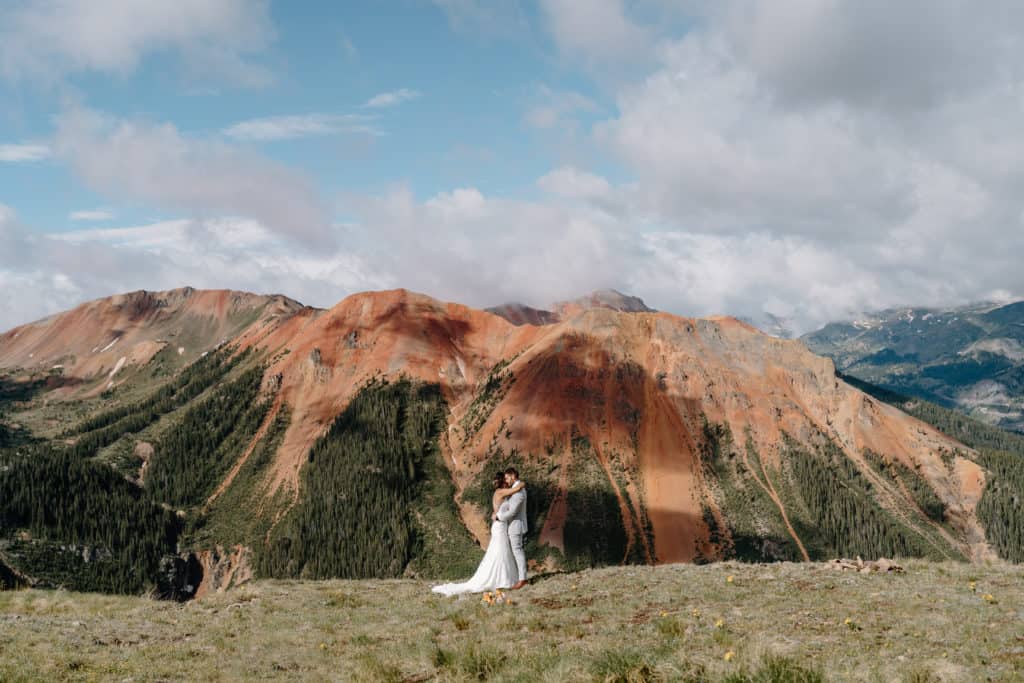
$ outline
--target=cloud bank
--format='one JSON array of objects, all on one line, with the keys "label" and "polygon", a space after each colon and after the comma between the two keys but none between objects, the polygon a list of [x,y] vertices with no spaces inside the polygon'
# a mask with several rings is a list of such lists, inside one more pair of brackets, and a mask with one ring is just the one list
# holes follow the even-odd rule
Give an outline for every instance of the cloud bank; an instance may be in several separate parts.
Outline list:
[{"label": "cloud bank", "polygon": [[[181,224],[78,233],[76,244],[116,276],[93,277],[94,266],[62,258],[70,242],[30,236],[8,209],[0,225],[0,270],[10,286],[38,286],[39,304],[5,303],[6,325],[39,315],[66,301],[125,289],[186,284],[280,291],[323,306],[359,289],[404,286],[482,307],[514,299],[540,306],[603,286],[643,296],[653,306],[685,315],[728,313],[758,319],[769,314],[790,318],[797,332],[860,311],[896,305],[949,305],[1024,294],[1024,136],[1020,133],[1024,101],[1024,11],[1018,3],[996,0],[982,8],[957,0],[909,0],[896,6],[876,0],[730,0],[717,4],[600,0],[585,16],[574,3],[543,0],[539,16],[553,59],[569,72],[591,74],[594,87],[527,102],[521,120],[533,131],[570,130],[590,154],[552,167],[534,179],[536,198],[512,198],[482,192],[475,182],[421,199],[402,184],[388,191],[343,197],[344,227],[332,220],[331,202],[305,175],[224,140],[186,135],[172,125],[110,119],[87,109],[72,109],[59,118],[52,153],[90,187],[106,195],[165,208],[183,216]],[[8,75],[39,64],[66,69],[130,69],[147,51],[131,42],[123,53],[93,49],[0,47],[0,65]],[[233,138],[252,142],[326,133],[345,121],[278,116],[241,122]],[[493,16],[495,2],[443,1],[455,26]],[[233,43],[235,54],[270,37],[257,20],[249,39]],[[366,106],[394,105],[411,97],[401,90],[373,97]],[[607,81],[592,74],[625,61],[630,67]],[[190,42],[164,37],[171,49],[191,50]],[[686,21],[658,22],[667,12]]]},{"label": "cloud bank", "polygon": [[199,138],[182,134],[172,125],[115,119],[85,108],[73,108],[58,117],[54,146],[56,153],[88,187],[109,197],[147,203],[157,207],[189,213],[197,217],[236,215],[256,220],[287,242],[288,247],[323,247],[332,243],[333,235],[329,211],[317,188],[304,174],[260,156],[254,152],[210,138]]},{"label": "cloud bank", "polygon": [[180,55],[191,75],[202,77],[217,76],[244,85],[264,85],[272,79],[268,70],[248,58],[266,47],[274,38],[267,0],[178,0],[172,3],[129,0],[11,0],[0,15],[0,74],[10,79],[54,81],[68,74],[87,72],[126,74],[134,71],[145,57],[165,50]]}]

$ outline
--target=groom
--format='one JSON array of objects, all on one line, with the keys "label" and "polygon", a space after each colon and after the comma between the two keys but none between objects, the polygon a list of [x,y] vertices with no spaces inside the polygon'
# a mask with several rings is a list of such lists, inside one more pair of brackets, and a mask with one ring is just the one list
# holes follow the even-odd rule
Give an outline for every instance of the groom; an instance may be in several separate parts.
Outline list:
[{"label": "groom", "polygon": [[[526,558],[523,546],[523,538],[527,530],[526,500],[527,496],[525,486],[509,497],[507,504],[500,507],[497,517],[500,521],[507,522],[508,536],[518,571],[518,582],[510,588],[514,590],[520,589],[527,584],[527,569]],[[505,482],[508,487],[514,486],[519,480],[518,471],[513,467],[509,467],[505,472]]]}]

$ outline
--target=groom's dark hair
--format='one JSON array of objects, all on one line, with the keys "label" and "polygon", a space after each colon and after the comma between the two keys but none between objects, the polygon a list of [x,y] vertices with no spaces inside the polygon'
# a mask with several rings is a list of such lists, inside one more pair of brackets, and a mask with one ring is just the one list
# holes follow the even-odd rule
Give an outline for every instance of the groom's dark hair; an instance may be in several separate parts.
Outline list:
[{"label": "groom's dark hair", "polygon": [[519,474],[516,468],[514,467],[509,467],[505,470],[505,474],[509,474],[513,475],[517,479],[519,478]]}]

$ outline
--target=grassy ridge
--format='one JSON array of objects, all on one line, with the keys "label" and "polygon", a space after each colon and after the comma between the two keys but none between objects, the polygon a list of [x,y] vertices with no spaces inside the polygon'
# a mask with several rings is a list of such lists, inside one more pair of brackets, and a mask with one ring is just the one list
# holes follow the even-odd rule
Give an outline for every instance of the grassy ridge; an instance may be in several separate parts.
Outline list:
[{"label": "grassy ridge", "polygon": [[617,567],[544,577],[514,595],[515,605],[488,607],[476,596],[451,600],[430,594],[430,583],[408,580],[332,581],[258,581],[204,600],[180,605],[130,598],[35,590],[0,593],[0,680],[216,680],[473,681],[815,681],[1015,680],[1024,674],[1019,606],[1024,603],[1024,567],[910,561],[904,575],[839,573],[817,564],[773,563]]}]

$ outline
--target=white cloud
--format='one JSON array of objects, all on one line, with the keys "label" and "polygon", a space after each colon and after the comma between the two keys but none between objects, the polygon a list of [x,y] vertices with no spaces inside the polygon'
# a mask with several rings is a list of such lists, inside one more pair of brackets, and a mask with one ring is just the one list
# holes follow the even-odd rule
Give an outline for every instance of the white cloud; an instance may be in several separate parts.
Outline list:
[{"label": "white cloud", "polygon": [[[677,300],[700,311],[711,305],[745,315],[787,309],[802,327],[853,311],[908,303],[940,305],[983,299],[1002,289],[1024,294],[1024,275],[1010,255],[1024,250],[1024,201],[1018,190],[1024,178],[1024,153],[1019,116],[1024,81],[1018,65],[1024,62],[1024,11],[1001,1],[982,14],[960,2],[907,2],[898,8],[873,2],[739,0],[709,11],[686,36],[661,44],[657,66],[643,78],[614,86],[618,115],[594,127],[595,141],[630,170],[629,215],[657,225],[660,280],[647,279],[648,291],[675,291]],[[668,294],[654,300],[671,309]]]},{"label": "white cloud", "polygon": [[606,179],[597,175],[569,166],[563,166],[552,171],[542,177],[538,181],[538,186],[543,190],[549,193],[570,198],[595,199],[602,199],[608,197],[611,193],[612,188]]},{"label": "white cloud", "polygon": [[114,213],[105,209],[96,209],[92,210],[84,210],[74,211],[69,214],[69,219],[73,221],[106,221],[114,218]]},{"label": "white cloud", "polygon": [[632,262],[628,255],[633,251],[624,234],[605,212],[584,207],[492,198],[471,187],[440,193],[424,202],[416,202],[409,190],[401,187],[379,197],[351,199],[350,204],[359,222],[351,231],[352,242],[367,245],[365,259],[375,272],[385,275],[395,286],[403,286],[480,307],[515,300],[539,306],[601,287],[621,286]]},{"label": "white cloud", "polygon": [[178,0],[174,2],[139,2],[135,0],[12,0],[0,16],[0,74],[15,80],[53,79],[74,72],[130,73],[149,55],[166,51],[174,53],[181,57],[192,74],[201,77],[214,75],[247,85],[262,85],[271,77],[265,68],[248,60],[248,56],[265,48],[274,37],[267,0]]},{"label": "white cloud", "polygon": [[48,235],[49,239],[78,244],[95,242],[117,247],[126,247],[156,249],[162,247],[179,245],[185,243],[194,222],[187,219],[176,219],[140,226],[91,229],[70,231]]},{"label": "white cloud", "polygon": [[47,145],[30,143],[24,143],[22,144],[4,144],[0,145],[0,162],[27,162],[38,161],[48,159],[51,155],[51,151]]},{"label": "white cloud", "polygon": [[295,139],[305,137],[343,134],[348,133],[375,135],[381,134],[371,125],[372,118],[356,115],[337,115],[318,113],[300,115],[288,115],[249,119],[232,125],[224,129],[224,134],[236,140],[259,141],[274,141]]},{"label": "white cloud", "polygon": [[879,0],[791,0],[776,2],[742,0],[722,5],[729,9],[716,22],[729,42],[755,73],[773,84],[780,96],[797,101],[837,101],[866,106],[901,109],[930,107],[947,99],[952,94],[986,87],[994,81],[1021,77],[1020,57],[1024,42],[1018,30],[1024,21],[1024,6],[1011,0],[995,0],[986,4],[984,11],[959,0],[905,0],[896,4]]},{"label": "white cloud", "polygon": [[398,90],[388,92],[380,93],[370,98],[364,105],[366,108],[380,108],[391,107],[420,97],[422,93],[411,89],[403,88]]},{"label": "white cloud", "polygon": [[46,235],[32,233],[18,223],[13,212],[0,205],[0,331],[70,308],[83,301],[125,291],[165,289],[189,285],[201,288],[229,288],[257,292],[280,292],[312,305],[331,306],[349,293],[391,285],[371,271],[360,257],[344,251],[327,250],[316,254],[297,253],[272,232],[251,219],[223,218],[204,220],[182,219],[132,227],[76,231]]},{"label": "white cloud", "polygon": [[586,61],[603,63],[626,62],[643,59],[652,47],[655,33],[629,17],[626,3],[622,0],[588,0],[582,3],[575,0],[540,0],[540,8],[558,47],[564,54],[580,57]]},{"label": "white cloud", "polygon": [[[767,312],[793,318],[798,331],[847,313],[902,304],[943,305],[1024,294],[1024,195],[1024,137],[1021,133],[1024,10],[1006,0],[993,0],[984,12],[957,0],[909,0],[897,7],[874,0],[733,0],[713,4],[602,0],[594,5],[546,0],[542,14],[566,63],[584,66],[600,94],[543,91],[524,116],[527,125],[592,145],[587,154],[553,154],[559,161],[535,183],[544,194],[536,201],[508,199],[465,186],[419,201],[403,187],[376,197],[350,197],[345,208],[354,220],[337,244],[295,256],[287,247],[291,236],[311,244],[334,232],[315,187],[298,173],[219,140],[190,138],[173,127],[105,119],[76,109],[60,117],[54,148],[90,186],[116,196],[177,210],[188,219],[173,224],[74,233],[62,240],[33,238],[0,210],[0,279],[23,292],[39,286],[38,302],[2,304],[18,312],[80,297],[173,283],[278,290],[324,306],[357,289],[401,285],[481,307],[513,299],[540,306],[599,287],[613,287],[639,295],[658,308],[686,314],[728,313],[756,318]],[[684,4],[699,15],[682,34],[648,20],[657,5]],[[439,0],[453,18],[461,12],[468,26],[497,3]],[[316,121],[283,125],[274,131],[316,132]],[[623,77],[605,80],[598,74],[630,61]],[[612,115],[602,113],[592,100],[616,103]],[[607,119],[592,127],[583,123],[581,112]],[[394,92],[377,103],[400,101]]]},{"label": "white cloud", "polygon": [[54,146],[57,155],[68,163],[77,176],[92,189],[114,197],[147,203],[158,207],[186,212],[199,217],[229,214],[256,219],[276,234],[297,244],[322,245],[332,242],[333,232],[326,207],[313,183],[301,173],[245,150],[220,141],[186,136],[169,124],[153,124],[112,119],[90,110],[73,108],[58,117]]}]

